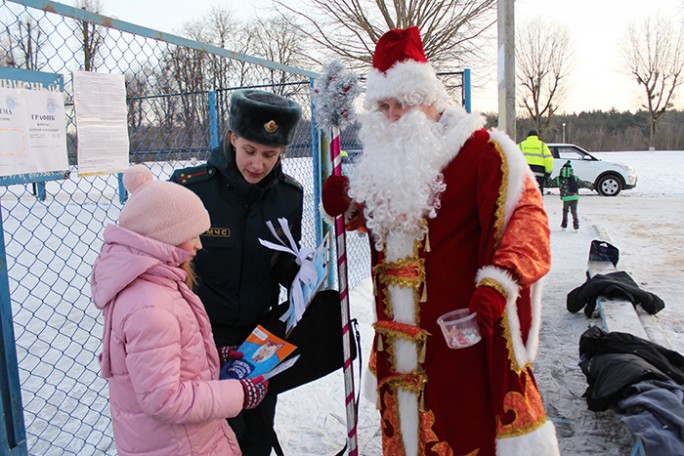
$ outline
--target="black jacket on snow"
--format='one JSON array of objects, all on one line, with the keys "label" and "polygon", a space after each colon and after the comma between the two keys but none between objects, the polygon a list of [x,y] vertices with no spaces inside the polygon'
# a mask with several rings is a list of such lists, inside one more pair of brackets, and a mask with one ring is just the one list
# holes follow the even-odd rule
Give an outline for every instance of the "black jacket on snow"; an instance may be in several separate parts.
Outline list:
[{"label": "black jacket on snow", "polygon": [[280,160],[265,179],[257,184],[251,184],[244,180],[235,164],[235,152],[229,141],[225,140],[213,151],[206,165],[177,170],[170,179],[187,187],[200,197],[210,215],[211,227],[201,238],[202,246],[195,259],[195,268],[199,281],[195,290],[205,306],[211,323],[215,341],[218,346],[240,344],[273,306],[277,305],[281,284],[288,289],[299,268],[296,264],[295,257],[286,253],[278,253],[260,244],[259,238],[278,243],[265,222],[270,221],[279,229],[278,218],[286,218],[295,242],[300,243],[303,205],[303,191],[301,185],[283,173]]},{"label": "black jacket on snow", "polygon": [[574,313],[583,308],[586,315],[591,318],[595,309],[597,296],[603,296],[610,298],[620,298],[628,300],[634,305],[640,304],[649,314],[655,314],[664,308],[664,303],[662,299],[653,293],[642,290],[626,271],[617,271],[606,274],[598,274],[589,279],[585,283],[568,293],[566,303],[568,311]]},{"label": "black jacket on snow", "polygon": [[671,380],[680,385],[684,384],[684,357],[679,353],[628,333],[618,332],[606,332],[597,326],[592,326],[581,335],[579,346],[580,358],[580,367],[587,378],[588,386],[584,396],[591,411],[601,411],[613,406],[628,393],[631,386],[641,381],[650,379]]}]

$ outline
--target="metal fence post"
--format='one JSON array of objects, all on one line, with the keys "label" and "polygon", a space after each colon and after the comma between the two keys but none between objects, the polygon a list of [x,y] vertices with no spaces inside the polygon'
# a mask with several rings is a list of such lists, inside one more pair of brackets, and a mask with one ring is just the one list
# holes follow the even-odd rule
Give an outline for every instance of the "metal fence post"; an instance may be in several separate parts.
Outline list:
[{"label": "metal fence post", "polygon": [[[315,106],[313,102],[313,97],[311,97],[311,149],[313,169],[313,196],[315,228],[316,241],[316,245],[319,245],[327,230],[321,216],[320,209],[320,204],[322,184],[328,172],[327,167],[322,165],[327,165],[327,160],[322,160],[322,157],[326,157],[326,154],[321,154],[319,148],[319,141],[318,126],[315,116]],[[314,89],[314,79],[310,79],[310,85],[312,92]]]},{"label": "metal fence post", "polygon": [[221,136],[219,129],[216,92],[212,90],[208,92],[208,97],[207,101],[208,105],[208,110],[210,123],[209,127],[210,139],[210,144],[212,149],[217,148],[219,144]]},{"label": "metal fence post", "polygon": [[0,208],[0,412],[2,416],[0,434],[0,453],[14,456],[27,454],[27,447],[25,425],[23,417],[23,409],[14,334],[5,243],[1,206]]},{"label": "metal fence post", "polygon": [[471,106],[471,71],[468,67],[463,70],[463,105],[467,113],[472,113]]},{"label": "metal fence post", "polygon": [[119,202],[123,205],[126,201],[128,196],[127,192],[123,183],[123,173],[117,173],[118,190],[119,198]]}]

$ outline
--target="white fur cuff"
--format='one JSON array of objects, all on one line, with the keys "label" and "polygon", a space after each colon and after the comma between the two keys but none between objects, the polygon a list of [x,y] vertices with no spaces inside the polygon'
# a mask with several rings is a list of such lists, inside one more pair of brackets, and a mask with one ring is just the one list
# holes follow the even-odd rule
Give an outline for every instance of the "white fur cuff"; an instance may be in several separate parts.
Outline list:
[{"label": "white fur cuff", "polygon": [[496,456],[528,456],[532,455],[555,456],[560,456],[560,452],[554,426],[551,421],[547,421],[544,425],[532,432],[524,434],[519,436],[501,439],[497,439],[496,444]]},{"label": "white fur cuff", "polygon": [[479,269],[476,276],[476,286],[484,279],[490,279],[496,281],[506,291],[507,299],[509,301],[515,302],[519,294],[520,287],[509,271],[490,265],[489,266],[485,266]]}]

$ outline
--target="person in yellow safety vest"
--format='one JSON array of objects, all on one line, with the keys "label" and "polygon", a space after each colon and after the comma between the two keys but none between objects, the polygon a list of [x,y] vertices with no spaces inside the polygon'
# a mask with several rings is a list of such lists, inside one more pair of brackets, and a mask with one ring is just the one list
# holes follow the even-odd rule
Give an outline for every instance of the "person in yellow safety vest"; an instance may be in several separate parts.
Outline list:
[{"label": "person in yellow safety vest", "polygon": [[519,147],[523,153],[526,159],[528,164],[535,175],[540,192],[543,194],[545,177],[552,175],[553,167],[553,157],[547,145],[540,140],[537,131],[533,129],[528,132],[526,139],[519,144]]}]

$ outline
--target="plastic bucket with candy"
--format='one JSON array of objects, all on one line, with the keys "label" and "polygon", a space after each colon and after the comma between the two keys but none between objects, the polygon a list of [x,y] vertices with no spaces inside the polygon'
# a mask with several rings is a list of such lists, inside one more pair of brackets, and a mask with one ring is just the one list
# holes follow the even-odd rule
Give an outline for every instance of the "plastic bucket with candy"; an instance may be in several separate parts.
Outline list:
[{"label": "plastic bucket with candy", "polygon": [[481,340],[480,334],[476,318],[476,313],[469,313],[469,309],[459,309],[444,314],[437,319],[439,325],[449,348],[458,349],[472,346]]}]

